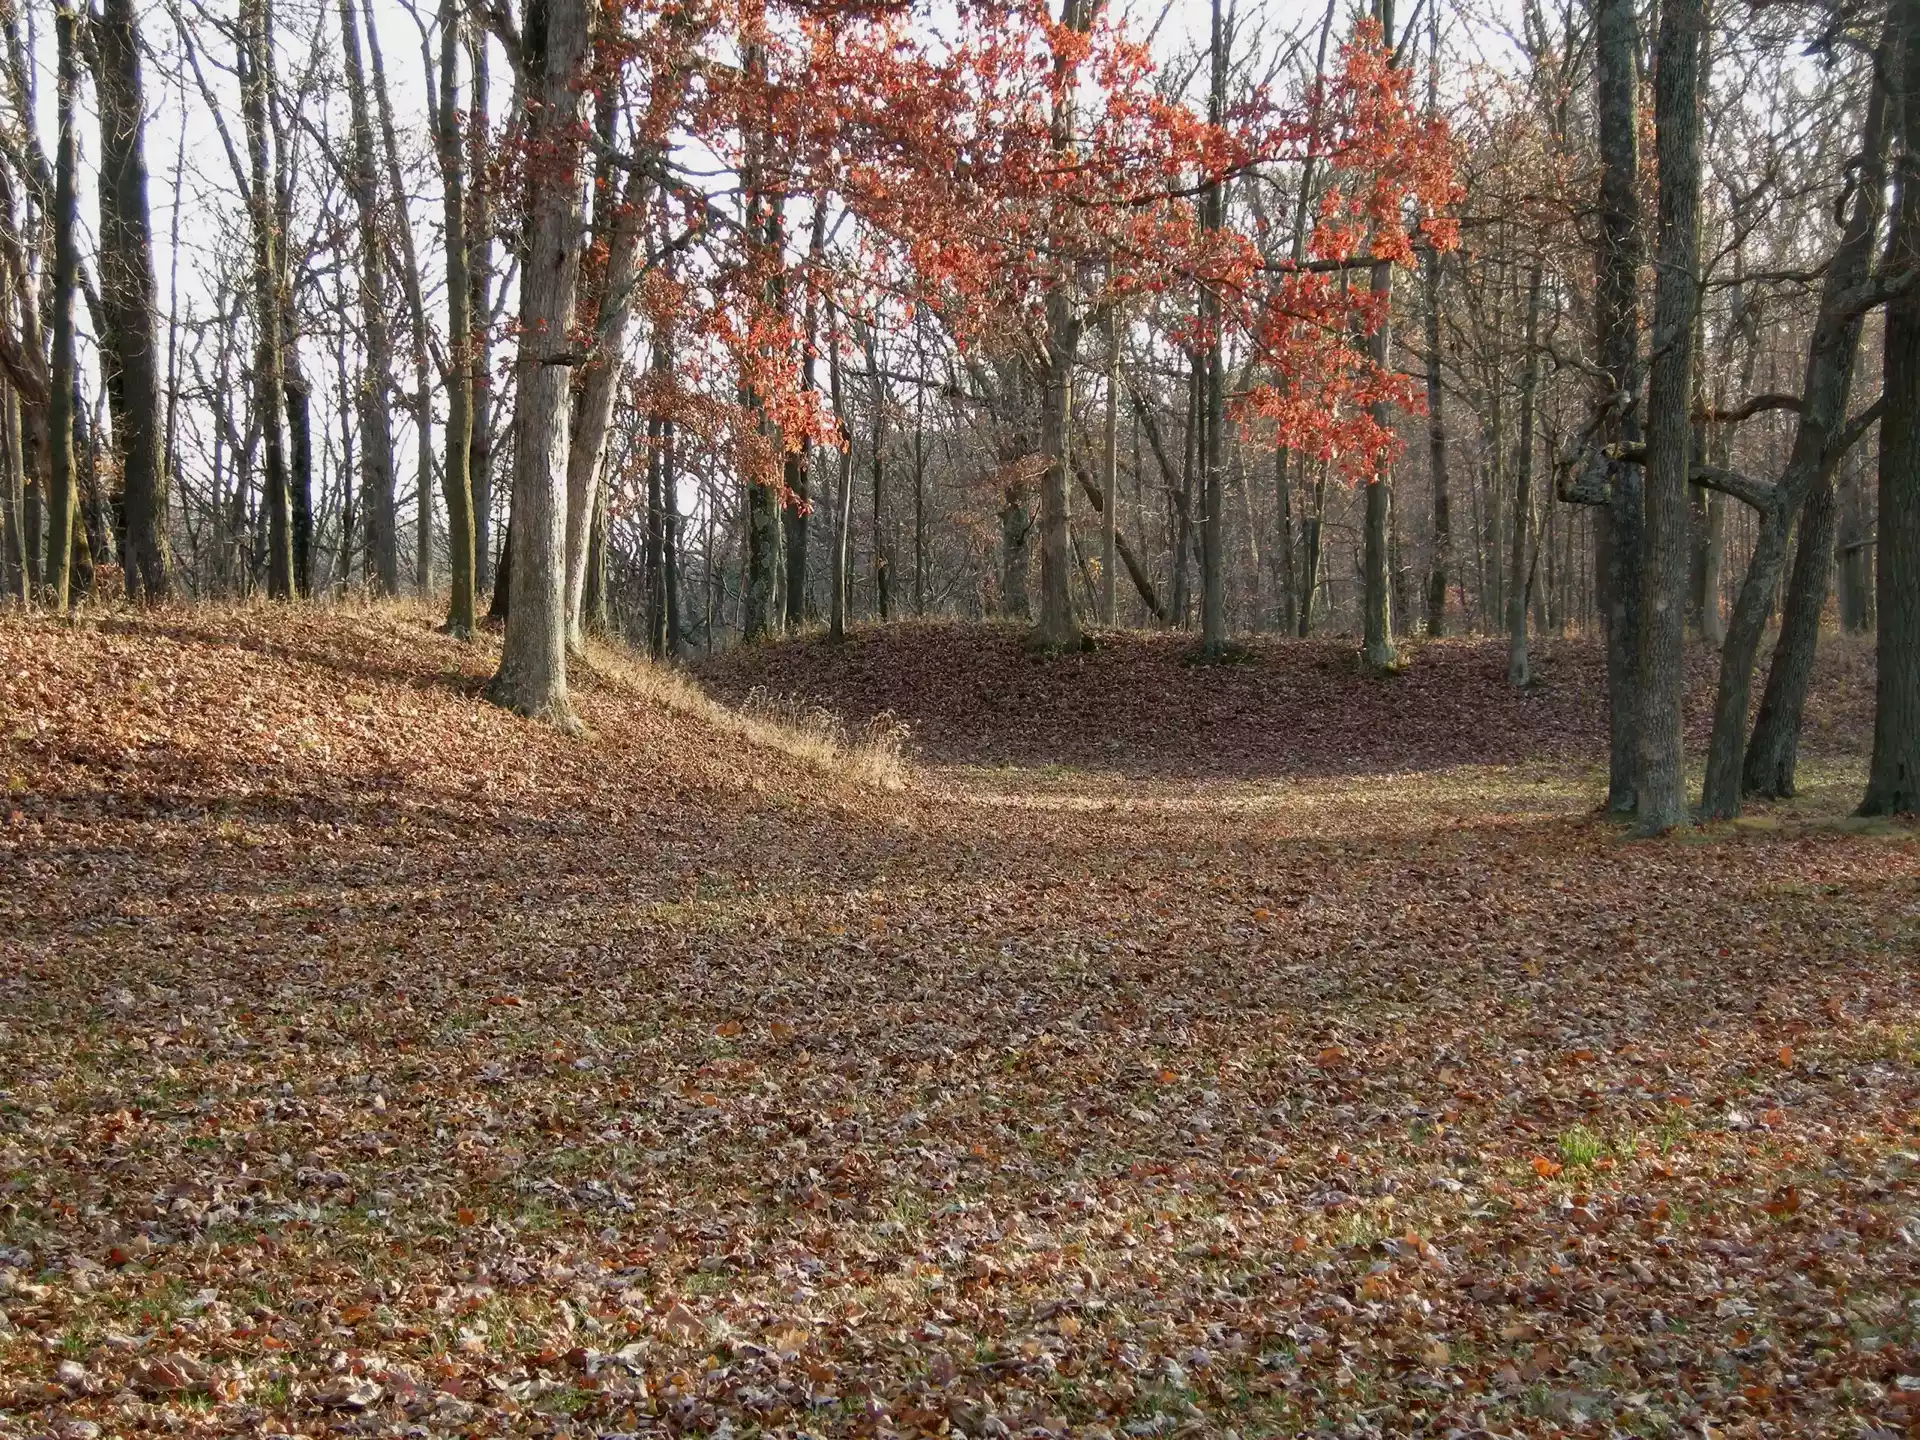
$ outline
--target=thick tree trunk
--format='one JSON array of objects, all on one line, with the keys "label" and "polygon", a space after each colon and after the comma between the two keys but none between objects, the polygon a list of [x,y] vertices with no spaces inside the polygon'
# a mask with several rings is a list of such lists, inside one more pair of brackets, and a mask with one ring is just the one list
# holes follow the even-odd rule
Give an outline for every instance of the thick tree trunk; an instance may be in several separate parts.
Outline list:
[{"label": "thick tree trunk", "polygon": [[471,477],[474,380],[474,324],[471,309],[472,284],[469,272],[465,156],[460,130],[459,69],[461,8],[457,0],[440,0],[441,45],[434,122],[437,157],[442,180],[449,350],[447,370],[448,418],[443,439],[442,483],[448,513],[450,588],[447,631],[462,639],[473,633],[476,617],[476,535]]},{"label": "thick tree trunk", "polygon": [[[1042,650],[1079,650],[1083,638],[1071,598],[1072,555],[1069,448],[1072,420],[1072,370],[1077,356],[1083,320],[1077,311],[1070,272],[1055,274],[1045,300],[1046,333],[1039,436],[1042,461],[1040,520],[1040,611],[1033,639]],[[1052,151],[1066,162],[1074,141],[1073,62],[1062,57],[1055,61],[1056,92],[1051,128]],[[1065,29],[1084,32],[1091,24],[1093,7],[1085,0],[1061,0],[1060,23]]]},{"label": "thick tree trunk", "polygon": [[1826,468],[1807,495],[1801,512],[1794,564],[1779,637],[1769,666],[1768,679],[1742,765],[1743,793],[1781,800],[1794,794],[1798,742],[1832,570],[1837,509],[1831,466]]},{"label": "thick tree trunk", "polygon": [[1040,648],[1053,651],[1078,650],[1083,638],[1071,598],[1072,547],[1068,476],[1068,449],[1072,402],[1071,371],[1078,344],[1079,322],[1072,312],[1072,300],[1058,287],[1047,296],[1047,362],[1043,379],[1039,439],[1044,468],[1041,477],[1041,553],[1040,612],[1033,639]]},{"label": "thick tree trunk", "polygon": [[[1639,46],[1635,0],[1595,0],[1596,116],[1601,167],[1600,240],[1594,308],[1598,356],[1606,377],[1600,402],[1606,415],[1601,437],[1610,447],[1638,442],[1640,429],[1634,402],[1640,390],[1638,274],[1644,251],[1640,212],[1636,54]],[[1607,651],[1610,756],[1607,810],[1616,816],[1635,810],[1638,702],[1635,695],[1643,543],[1644,489],[1638,466],[1612,458],[1607,465],[1608,505],[1596,528]]]},{"label": "thick tree trunk", "polygon": [[313,473],[310,390],[292,345],[282,349],[287,365],[282,388],[288,443],[289,481],[289,506],[295,589],[303,598],[312,594],[314,516],[312,479]]},{"label": "thick tree trunk", "polygon": [[1645,544],[1636,682],[1640,701],[1640,761],[1635,773],[1636,826],[1643,833],[1662,833],[1685,820],[1684,655],[1688,557],[1687,492],[1691,439],[1693,339],[1699,263],[1700,130],[1698,85],[1705,20],[1703,0],[1663,0],[1655,66],[1655,112],[1659,173],[1652,355],[1647,405],[1647,463],[1645,475]]},{"label": "thick tree trunk", "polygon": [[523,267],[513,455],[514,516],[510,606],[499,668],[490,687],[491,699],[516,712],[569,726],[576,725],[567,687],[565,536],[565,487],[569,434],[568,354],[574,326],[581,244],[581,73],[588,50],[591,12],[587,0],[532,0],[524,24],[526,84],[534,102],[526,136],[530,152],[547,158],[527,185],[527,252]]},{"label": "thick tree trunk", "polygon": [[[1789,458],[1762,511],[1754,548],[1728,624],[1722,653],[1701,809],[1702,818],[1723,819],[1739,814],[1744,748],[1753,671],[1784,569],[1793,519],[1813,487],[1830,484],[1830,467],[1840,458],[1831,450],[1845,426],[1862,318],[1851,310],[1848,292],[1868,277],[1883,204],[1886,133],[1886,98],[1877,83],[1870,93],[1858,161],[1862,170],[1840,243],[1828,265],[1803,374],[1801,409]],[[1883,44],[1882,65],[1893,57],[1890,34]],[[1776,757],[1784,753],[1778,736],[1770,744]],[[1774,724],[1785,722],[1788,714],[1777,709]]]},{"label": "thick tree trunk", "polygon": [[[1888,303],[1885,321],[1878,489],[1877,622],[1878,651],[1874,748],[1861,814],[1875,815],[1920,812],[1920,288],[1909,287]],[[1896,214],[1888,248],[1890,265],[1900,270],[1920,266],[1920,0],[1896,0],[1904,53]]]},{"label": "thick tree trunk", "polygon": [[169,588],[166,542],[167,478],[163,468],[161,405],[157,347],[156,291],[144,145],[146,112],[141,75],[138,25],[133,0],[104,0],[95,27],[96,84],[101,128],[99,270],[101,310],[107,324],[101,340],[115,378],[108,391],[118,397],[114,415],[114,440],[124,493],[123,560],[128,595],[135,600],[164,601]]},{"label": "thick tree trunk", "polygon": [[394,595],[399,589],[392,431],[392,342],[389,328],[385,249],[380,230],[379,180],[374,131],[361,55],[358,15],[353,0],[338,0],[352,131],[352,160],[348,170],[348,187],[355,202],[359,232],[359,298],[363,348],[363,375],[356,399],[360,421],[361,497],[362,522],[366,536],[368,577],[377,594]]},{"label": "thick tree trunk", "polygon": [[77,491],[73,437],[75,369],[74,302],[77,269],[76,230],[77,226],[76,173],[77,164],[76,109],[78,81],[76,15],[64,6],[55,11],[57,50],[57,129],[54,208],[54,262],[51,313],[51,360],[47,411],[50,456],[44,573],[48,604],[58,613],[68,609],[72,584],[72,538],[77,514]]}]

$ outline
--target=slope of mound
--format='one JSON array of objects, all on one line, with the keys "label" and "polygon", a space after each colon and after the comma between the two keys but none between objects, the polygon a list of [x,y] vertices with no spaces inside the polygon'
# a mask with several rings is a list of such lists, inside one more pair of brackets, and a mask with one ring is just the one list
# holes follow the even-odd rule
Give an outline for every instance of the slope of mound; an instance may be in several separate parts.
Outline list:
[{"label": "slope of mound", "polygon": [[[737,702],[759,693],[821,706],[854,724],[887,711],[909,726],[914,751],[935,763],[1056,765],[1134,773],[1324,776],[1427,770],[1451,765],[1602,760],[1606,748],[1604,656],[1598,644],[1566,640],[1535,645],[1533,686],[1520,692],[1507,684],[1504,642],[1455,639],[1409,647],[1410,668],[1384,681],[1362,675],[1348,640],[1256,640],[1237,663],[1207,667],[1191,663],[1192,636],[1135,632],[1102,634],[1095,650],[1061,658],[1032,654],[1012,627],[918,623],[856,629],[841,647],[815,634],[784,642],[736,648],[702,665],[699,676],[713,693]],[[1823,646],[1803,749],[1811,753],[1862,754],[1871,734],[1871,649],[1831,639]],[[1690,652],[1689,729],[1703,743],[1710,725],[1716,656],[1698,646]]]}]

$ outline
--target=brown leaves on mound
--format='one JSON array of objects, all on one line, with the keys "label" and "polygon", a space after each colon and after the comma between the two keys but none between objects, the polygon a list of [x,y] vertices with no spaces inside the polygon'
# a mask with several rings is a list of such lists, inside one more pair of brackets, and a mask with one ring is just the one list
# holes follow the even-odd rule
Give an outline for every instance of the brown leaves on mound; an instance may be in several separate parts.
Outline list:
[{"label": "brown leaves on mound", "polygon": [[[857,721],[887,711],[909,725],[925,759],[962,764],[1059,765],[1124,773],[1259,777],[1395,773],[1463,764],[1516,764],[1540,759],[1605,760],[1606,742],[1604,655],[1596,641],[1535,642],[1533,686],[1521,692],[1508,685],[1505,641],[1456,640],[1406,645],[1410,667],[1386,681],[1363,676],[1351,640],[1257,640],[1231,665],[1197,666],[1192,635],[1117,632],[1098,636],[1095,650],[1061,658],[1032,654],[1018,628],[926,623],[857,628],[839,648],[817,635],[777,644],[739,647],[701,665],[701,678],[717,694],[736,702],[753,690],[800,697]],[[1813,753],[1865,754],[1871,743],[1872,649],[1861,642],[1829,636],[1822,645],[1803,749]],[[1717,656],[1698,646],[1689,653],[1691,742],[1703,747],[1710,727]]]},{"label": "brown leaves on mound", "polygon": [[1634,845],[1587,818],[1592,784],[1566,764],[1267,785],[979,775],[870,790],[648,678],[586,686],[587,739],[563,739],[474,700],[487,658],[390,612],[242,610],[111,620],[87,630],[0,621],[8,817],[0,842],[0,1434],[1134,1435],[1855,1435],[1906,1429],[1920,1394],[1919,848],[1910,829],[1848,834],[1803,811],[1775,812],[1761,828]]}]

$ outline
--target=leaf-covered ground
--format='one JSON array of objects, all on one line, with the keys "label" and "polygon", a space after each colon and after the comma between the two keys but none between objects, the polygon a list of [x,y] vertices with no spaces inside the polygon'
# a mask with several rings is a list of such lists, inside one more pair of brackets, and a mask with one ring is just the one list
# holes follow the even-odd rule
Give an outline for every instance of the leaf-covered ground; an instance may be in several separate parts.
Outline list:
[{"label": "leaf-covered ground", "polygon": [[[841,648],[818,636],[778,646],[736,648],[699,668],[710,690],[737,703],[756,695],[812,703],[855,719],[887,711],[911,729],[921,756],[942,763],[1035,767],[1052,764],[1140,775],[1184,774],[1221,777],[1344,776],[1477,764],[1591,760],[1606,752],[1605,660],[1598,644],[1582,641],[1535,641],[1532,686],[1520,692],[1508,685],[1505,640],[1459,639],[1405,645],[1411,667],[1385,685],[1364,677],[1350,639],[1256,640],[1229,666],[1194,665],[1191,634],[1103,634],[1092,652],[1051,659],[1030,652],[1018,627],[905,623],[854,630]],[[1802,748],[1817,753],[1864,754],[1872,741],[1873,675],[1871,645],[1830,635],[1820,653]],[[1689,652],[1689,738],[1703,750],[1710,727],[1717,657],[1698,645]]]},{"label": "leaf-covered ground", "polygon": [[[9,793],[0,856],[0,1434],[1116,1435],[1897,1435],[1920,1416],[1920,845],[1911,829],[1844,822],[1862,766],[1839,742],[1809,760],[1810,795],[1740,826],[1640,844],[1595,821],[1592,755],[1578,745],[1518,755],[1506,720],[1442,751],[1417,708],[1373,715],[1356,758],[1194,778],[1177,729],[1161,774],[1127,714],[1074,708],[1075,668],[1026,671],[1025,706],[1127,733],[1134,776],[982,765],[921,770],[890,790],[606,656],[580,698],[592,736],[573,741],[496,713],[474,697],[487,660],[401,612],[227,610],[0,625],[0,737]],[[1283,731],[1225,737],[1247,757],[1317,743]],[[1322,651],[1260,657],[1312,686]]]}]

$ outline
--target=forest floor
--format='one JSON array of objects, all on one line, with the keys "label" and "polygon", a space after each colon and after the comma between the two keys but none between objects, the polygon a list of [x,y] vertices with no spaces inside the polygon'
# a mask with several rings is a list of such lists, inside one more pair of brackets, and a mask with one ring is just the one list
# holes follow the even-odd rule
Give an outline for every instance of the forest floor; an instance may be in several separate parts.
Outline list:
[{"label": "forest floor", "polygon": [[[603,651],[579,684],[584,740],[521,723],[477,699],[492,642],[459,646],[404,609],[231,607],[0,626],[0,1435],[307,1433],[1099,1436],[1500,1434],[1901,1435],[1920,1422],[1920,849],[1911,826],[1853,823],[1869,657],[1838,644],[1822,672],[1799,801],[1653,843],[1602,824],[1592,655],[1553,646],[1535,693],[1509,696],[1496,646],[1436,643],[1393,681],[1360,681],[1337,643],[1267,646],[1222,671],[1186,668],[1172,642],[1139,637],[1060,663],[1028,659],[1005,633],[927,626],[860,636],[840,659],[803,640],[715,662],[707,682],[800,729],[726,711],[689,685]],[[882,707],[909,724],[906,759],[837,740],[806,698],[832,700],[856,732]]]}]

